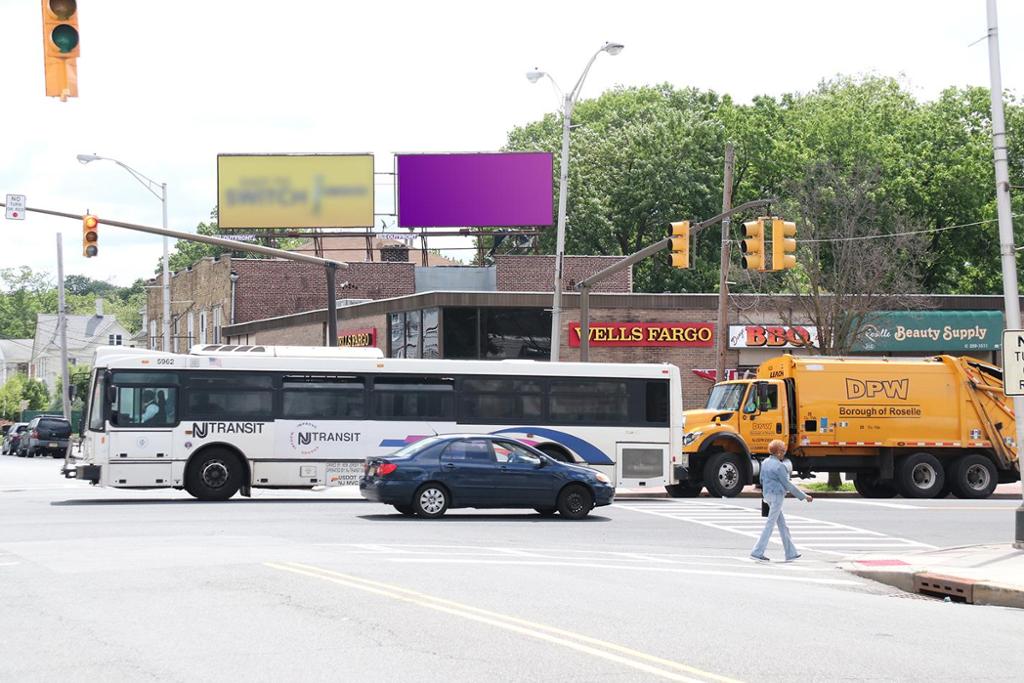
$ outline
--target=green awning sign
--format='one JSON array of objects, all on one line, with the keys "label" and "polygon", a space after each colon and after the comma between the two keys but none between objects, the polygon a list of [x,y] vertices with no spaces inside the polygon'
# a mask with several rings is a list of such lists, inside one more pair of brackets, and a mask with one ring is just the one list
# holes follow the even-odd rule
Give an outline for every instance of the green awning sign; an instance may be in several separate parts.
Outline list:
[{"label": "green awning sign", "polygon": [[1000,349],[1003,324],[1002,312],[996,311],[888,311],[869,315],[858,338],[851,346],[854,352],[932,351],[937,352],[966,351],[991,351]]}]

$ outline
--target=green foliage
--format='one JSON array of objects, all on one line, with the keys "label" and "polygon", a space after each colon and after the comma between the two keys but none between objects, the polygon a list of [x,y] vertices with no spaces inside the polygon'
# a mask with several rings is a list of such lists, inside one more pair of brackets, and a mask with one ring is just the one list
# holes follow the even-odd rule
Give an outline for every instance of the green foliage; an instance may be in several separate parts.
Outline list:
[{"label": "green foliage", "polygon": [[[733,205],[764,196],[788,197],[794,187],[805,186],[816,170],[827,166],[842,175],[873,176],[870,199],[881,233],[910,229],[933,230],[995,218],[989,99],[987,88],[948,88],[933,102],[920,102],[896,79],[872,76],[860,78],[840,77],[823,82],[809,92],[757,97],[748,105],[737,105],[725,94],[666,85],[615,89],[577,105],[573,117],[566,241],[568,254],[629,254],[667,235],[669,221],[708,218],[721,209],[724,145],[729,140],[736,145]],[[992,222],[983,225],[928,233],[919,265],[922,290],[940,293],[993,293],[1001,290],[997,226]],[[671,270],[665,258],[651,258],[635,267],[634,281],[637,291],[716,291],[720,232],[715,227],[695,237],[690,271]],[[509,132],[507,149],[551,151],[554,155],[556,192],[561,138],[561,116],[549,115]],[[1024,108],[1011,97],[1006,106],[1012,185],[1024,184]],[[552,254],[556,232],[552,228],[541,239],[541,251]],[[733,240],[738,234],[742,218],[733,221]],[[1024,212],[1024,200],[1015,200],[1015,213]],[[778,278],[769,286],[783,288]]]},{"label": "green foliage", "polygon": [[21,398],[28,401],[27,410],[42,410],[46,408],[49,403],[49,394],[44,383],[38,379],[33,379],[29,378],[24,380]]},{"label": "green foliage", "polygon": [[[184,270],[205,257],[217,257],[226,253],[243,258],[258,259],[269,258],[265,256],[240,250],[229,250],[218,246],[186,240],[177,240],[169,257],[169,267],[172,272]],[[253,243],[288,250],[300,246],[304,240],[300,238],[280,237],[280,231],[272,230],[261,230]],[[232,229],[221,231],[217,222],[217,207],[211,210],[209,222],[198,223],[196,233],[200,235],[219,237],[231,237],[247,231]],[[158,274],[162,272],[162,260],[157,263],[155,271]]]},{"label": "green foliage", "polygon": [[[88,392],[92,374],[91,367],[86,365],[68,365],[69,383],[74,389],[74,397],[71,403],[72,410],[81,410]],[[63,378],[58,374],[49,409],[59,412],[63,409],[62,400]]]},{"label": "green foliage", "polygon": [[0,418],[11,420],[17,420],[20,413],[20,401],[22,400],[26,379],[24,375],[18,374],[13,374],[8,379],[0,389]]}]

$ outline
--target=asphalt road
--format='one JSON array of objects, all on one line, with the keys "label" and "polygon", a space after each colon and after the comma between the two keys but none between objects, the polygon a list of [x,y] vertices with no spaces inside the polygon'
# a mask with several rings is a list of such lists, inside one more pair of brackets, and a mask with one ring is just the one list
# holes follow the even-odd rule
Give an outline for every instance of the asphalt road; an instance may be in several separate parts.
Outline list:
[{"label": "asphalt road", "polygon": [[1024,666],[1024,615],[1019,610],[954,604],[909,595],[837,570],[835,561],[857,551],[1006,541],[1017,500],[863,501],[858,498],[820,498],[811,504],[788,503],[791,525],[804,557],[798,563],[759,565],[746,559],[760,520],[755,499],[625,499],[579,523],[515,512],[452,511],[441,521],[406,519],[385,506],[354,500],[348,492],[258,492],[253,499],[200,504],[181,492],[96,489],[57,477],[58,461],[0,457],[0,680],[418,680],[485,681],[700,680],[1019,680]]}]

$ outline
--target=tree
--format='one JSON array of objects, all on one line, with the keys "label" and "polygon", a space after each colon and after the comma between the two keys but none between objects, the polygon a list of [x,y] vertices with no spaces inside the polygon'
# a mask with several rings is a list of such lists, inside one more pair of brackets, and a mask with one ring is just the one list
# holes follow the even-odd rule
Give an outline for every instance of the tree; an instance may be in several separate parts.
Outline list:
[{"label": "tree", "polygon": [[24,386],[26,378],[20,374],[15,374],[8,378],[8,379],[0,389],[0,418],[11,420],[17,420],[20,415],[20,403],[23,399]]},{"label": "tree", "polygon": [[48,275],[44,273],[34,273],[28,266],[0,269],[0,338],[29,338],[34,336],[37,313],[56,312],[57,304],[56,291]]},{"label": "tree", "polygon": [[[69,376],[69,384],[73,388],[74,394],[71,403],[72,410],[77,410],[82,408],[89,390],[92,374],[91,367],[84,365],[68,365]],[[62,400],[63,378],[58,375],[50,406],[51,410],[58,411],[62,410],[63,406]]]},{"label": "tree", "polygon": [[[205,257],[217,257],[228,252],[233,256],[237,255],[245,258],[258,259],[269,258],[266,256],[250,252],[228,250],[222,247],[188,240],[177,240],[169,257],[169,267],[172,272],[184,270]],[[278,230],[260,230],[257,237],[247,240],[239,239],[240,244],[250,241],[265,246],[270,246],[282,249],[295,249],[303,243],[304,239],[281,237]],[[217,222],[217,207],[211,210],[209,222],[200,222],[195,232],[200,235],[220,237],[239,237],[240,231],[231,229],[222,231]],[[162,274],[162,260],[157,263],[155,273]]]},{"label": "tree", "polygon": [[21,399],[28,401],[27,410],[42,410],[46,408],[49,403],[49,394],[44,383],[40,379],[29,378],[24,381]]}]

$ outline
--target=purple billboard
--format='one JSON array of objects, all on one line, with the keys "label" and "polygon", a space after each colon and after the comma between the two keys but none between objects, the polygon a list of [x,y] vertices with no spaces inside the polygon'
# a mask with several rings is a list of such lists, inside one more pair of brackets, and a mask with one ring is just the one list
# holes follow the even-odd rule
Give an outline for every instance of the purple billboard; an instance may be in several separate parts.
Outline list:
[{"label": "purple billboard", "polygon": [[509,153],[429,154],[396,155],[398,225],[404,227],[548,226],[552,224],[552,154],[544,152],[515,152]]}]

